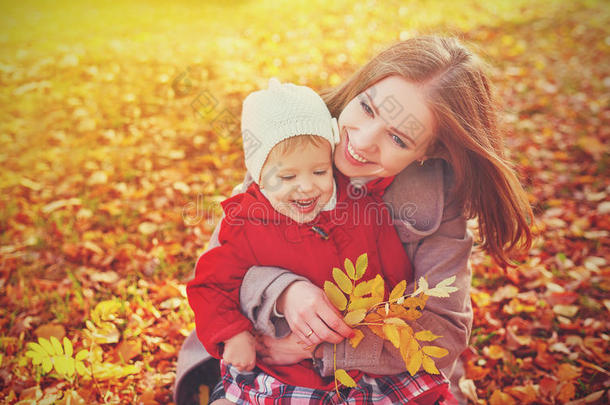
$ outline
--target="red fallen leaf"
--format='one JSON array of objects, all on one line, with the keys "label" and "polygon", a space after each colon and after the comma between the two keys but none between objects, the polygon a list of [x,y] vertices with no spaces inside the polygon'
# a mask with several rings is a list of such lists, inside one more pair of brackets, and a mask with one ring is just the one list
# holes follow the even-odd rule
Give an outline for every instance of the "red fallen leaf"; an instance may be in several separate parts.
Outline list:
[{"label": "red fallen leaf", "polygon": [[26,214],[22,212],[18,212],[14,217],[16,221],[26,225],[31,225],[32,223],[31,218]]},{"label": "red fallen leaf", "polygon": [[579,294],[572,291],[568,291],[564,292],[559,292],[551,293],[546,299],[548,303],[552,306],[559,305],[569,305],[573,303],[578,300]]},{"label": "red fallen leaf", "polygon": [[547,351],[548,345],[547,343],[538,341],[537,343],[537,355],[534,361],[537,365],[544,369],[549,370],[553,367],[556,362],[555,358]]},{"label": "red fallen leaf", "polygon": [[545,397],[553,397],[556,393],[557,391],[558,381],[547,376],[545,376],[539,383],[540,394]]},{"label": "red fallen leaf", "polygon": [[59,284],[58,282],[53,280],[37,279],[32,279],[31,282],[37,286],[41,291],[50,291],[57,290]]},{"label": "red fallen leaf", "polygon": [[519,317],[515,317],[510,320],[507,324],[506,331],[506,348],[510,350],[515,350],[522,346],[527,346],[531,343],[532,339],[531,335],[532,327],[531,322],[525,320]]},{"label": "red fallen leaf", "polygon": [[563,317],[562,316],[559,323],[559,327],[563,330],[567,330],[571,331],[576,330],[581,330],[582,326],[580,320],[577,319],[573,321],[567,318]]},{"label": "red fallen leaf", "polygon": [[78,258],[80,249],[78,245],[73,243],[67,243],[69,242],[62,244],[62,251],[67,257],[71,259],[75,259]]},{"label": "red fallen leaf", "polygon": [[35,329],[34,334],[38,337],[42,337],[49,340],[51,336],[57,337],[56,338],[61,341],[66,333],[65,328],[60,324],[50,323],[42,325]]}]

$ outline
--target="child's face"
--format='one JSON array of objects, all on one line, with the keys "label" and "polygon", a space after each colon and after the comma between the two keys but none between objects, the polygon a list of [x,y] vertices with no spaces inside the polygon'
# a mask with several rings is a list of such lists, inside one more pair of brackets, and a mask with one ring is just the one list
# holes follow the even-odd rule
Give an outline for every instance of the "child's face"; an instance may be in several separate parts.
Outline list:
[{"label": "child's face", "polygon": [[261,172],[261,186],[274,209],[280,213],[300,223],[305,223],[313,220],[332,197],[333,189],[333,181],[331,153],[331,145],[327,142],[322,142],[319,146],[307,144],[297,150],[292,150],[283,154],[271,152]]}]

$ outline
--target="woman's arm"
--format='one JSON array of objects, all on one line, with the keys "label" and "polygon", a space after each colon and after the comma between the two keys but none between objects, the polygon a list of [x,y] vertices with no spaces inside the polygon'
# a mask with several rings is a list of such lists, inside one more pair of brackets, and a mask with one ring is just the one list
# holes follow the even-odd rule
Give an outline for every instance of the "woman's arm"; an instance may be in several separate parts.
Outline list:
[{"label": "woman's arm", "polygon": [[[465,220],[460,216],[448,218],[434,234],[423,239],[405,246],[413,263],[415,280],[425,276],[431,286],[451,276],[456,275],[455,285],[459,290],[446,298],[429,297],[422,315],[415,323],[415,328],[430,330],[443,336],[433,343],[450,351],[448,355],[435,361],[438,368],[443,368],[446,375],[450,375],[456,360],[468,344],[472,323],[472,310],[470,298],[471,273],[468,262],[472,245],[472,237],[467,233]],[[370,333],[366,336],[368,341],[363,340],[357,348],[353,349],[348,342],[343,342],[337,346],[336,364],[338,368],[355,369],[377,374],[392,374],[405,371],[405,365],[397,349],[389,342]],[[333,374],[333,346],[324,343],[321,376],[328,376]],[[375,362],[366,362],[370,358],[379,360]],[[407,286],[407,291],[412,290],[413,286]]]},{"label": "woman's arm", "polygon": [[[445,374],[449,376],[457,358],[467,346],[472,324],[472,310],[470,298],[470,290],[471,274],[468,262],[472,246],[472,236],[466,231],[466,222],[457,208],[450,205],[445,206],[443,218],[437,231],[422,239],[404,244],[414,268],[414,281],[424,276],[431,286],[451,276],[457,276],[454,285],[460,288],[448,298],[439,299],[432,297],[428,300],[422,316],[416,323],[416,328],[430,330],[443,336],[433,343],[450,351],[448,355],[436,361],[437,367],[444,369]],[[366,337],[355,350],[347,341],[338,344],[336,356],[337,368],[356,369],[369,373],[390,375],[405,371],[405,365],[397,349],[390,342],[385,341],[363,328]],[[324,343],[316,353],[322,355],[320,373],[325,377],[333,374],[333,344]],[[268,295],[270,299],[276,299],[281,296],[283,289],[270,284],[266,288],[274,293]],[[257,268],[251,268],[246,276],[255,279],[261,276]],[[241,293],[249,288],[243,283]],[[281,358],[273,358],[277,362],[281,362]],[[291,277],[288,273],[282,277]],[[409,285],[406,290],[413,289]],[[258,305],[273,305],[262,303]]]}]

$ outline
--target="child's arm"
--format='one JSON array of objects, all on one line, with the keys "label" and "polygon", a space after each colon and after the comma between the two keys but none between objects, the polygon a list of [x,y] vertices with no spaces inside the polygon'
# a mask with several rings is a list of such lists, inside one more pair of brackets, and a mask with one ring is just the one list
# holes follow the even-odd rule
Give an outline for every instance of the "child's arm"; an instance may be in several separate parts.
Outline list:
[{"label": "child's arm", "polygon": [[225,341],[222,357],[223,361],[232,365],[240,371],[250,371],[255,367],[256,356],[255,341],[253,335],[247,331],[243,331]]},{"label": "child's arm", "polygon": [[242,283],[243,275],[252,264],[256,263],[242,232],[231,232],[231,224],[222,223],[221,237],[222,245],[208,251],[199,258],[196,267],[195,278],[187,284],[187,294],[190,305],[194,312],[197,334],[199,339],[209,353],[216,358],[220,358],[220,345],[232,337],[244,331],[254,330],[251,323],[240,311],[239,300],[239,289]]}]

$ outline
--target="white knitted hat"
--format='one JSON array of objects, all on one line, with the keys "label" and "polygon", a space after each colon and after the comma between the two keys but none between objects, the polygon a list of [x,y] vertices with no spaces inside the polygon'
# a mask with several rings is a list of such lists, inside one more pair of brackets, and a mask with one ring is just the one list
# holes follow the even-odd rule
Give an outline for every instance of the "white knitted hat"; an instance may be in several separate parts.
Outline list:
[{"label": "white knitted hat", "polygon": [[283,140],[295,136],[307,134],[320,136],[329,141],[333,150],[335,145],[339,140],[339,132],[336,119],[332,117],[326,105],[320,96],[310,88],[287,83],[282,84],[276,79],[272,77],[269,81],[268,89],[257,91],[248,95],[243,103],[241,124],[246,168],[256,183],[259,183],[261,170],[272,148]]}]

